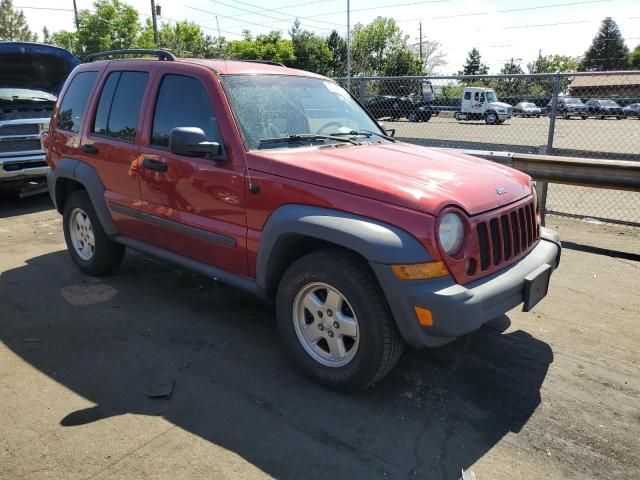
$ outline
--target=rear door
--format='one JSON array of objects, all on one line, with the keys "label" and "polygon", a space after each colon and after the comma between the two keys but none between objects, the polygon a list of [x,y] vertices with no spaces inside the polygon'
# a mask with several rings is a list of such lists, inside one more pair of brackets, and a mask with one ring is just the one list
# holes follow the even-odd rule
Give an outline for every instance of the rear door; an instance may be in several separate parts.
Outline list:
[{"label": "rear door", "polygon": [[[142,209],[139,181],[139,147],[142,124],[141,113],[150,77],[149,72],[142,70],[122,70],[111,67],[105,74],[101,89],[94,101],[93,115],[83,139],[82,148],[86,156],[92,158],[92,163],[98,170],[105,189],[105,198],[119,233],[128,237],[145,241],[147,237],[147,230],[137,214]],[[118,66],[116,61],[112,66]]]},{"label": "rear door", "polygon": [[[218,81],[210,70],[182,64],[163,65],[156,72],[153,83],[153,104],[149,107],[145,128],[145,142],[141,149],[141,191],[145,209],[145,222],[153,245],[189,258],[241,275],[246,275],[246,224],[244,200],[244,186],[245,166],[244,151],[231,151],[230,132],[224,132],[224,128],[229,128],[229,122],[218,123],[218,117],[223,109],[223,94]],[[223,156],[219,158],[191,157],[174,154],[169,150],[169,137],[172,129],[179,127],[194,127],[202,129],[208,141],[219,142],[223,147]]]}]

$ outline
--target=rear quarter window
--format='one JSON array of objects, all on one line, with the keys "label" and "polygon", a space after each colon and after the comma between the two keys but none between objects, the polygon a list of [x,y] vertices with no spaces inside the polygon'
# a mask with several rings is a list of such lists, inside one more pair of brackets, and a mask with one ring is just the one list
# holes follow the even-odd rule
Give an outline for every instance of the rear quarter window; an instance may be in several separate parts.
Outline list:
[{"label": "rear quarter window", "polygon": [[92,71],[90,72],[80,72],[73,78],[61,102],[58,113],[57,120],[57,128],[75,133],[79,132],[84,116],[88,98],[97,78],[98,72]]},{"label": "rear quarter window", "polygon": [[97,134],[131,142],[134,142],[140,113],[140,109],[149,77],[148,72],[119,71],[110,73],[103,87],[95,117],[92,131]]}]

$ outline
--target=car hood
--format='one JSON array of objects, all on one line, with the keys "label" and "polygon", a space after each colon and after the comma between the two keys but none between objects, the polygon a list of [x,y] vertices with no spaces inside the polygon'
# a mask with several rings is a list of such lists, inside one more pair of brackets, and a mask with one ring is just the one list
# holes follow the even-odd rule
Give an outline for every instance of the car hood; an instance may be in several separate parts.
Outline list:
[{"label": "car hood", "polygon": [[513,108],[512,105],[509,104],[504,102],[498,102],[493,102],[489,103],[489,106],[493,108],[501,108],[506,109]]},{"label": "car hood", "polygon": [[0,42],[0,84],[0,88],[9,89],[33,90],[57,95],[69,74],[80,61],[72,54],[64,49],[48,45],[25,42]]},{"label": "car hood", "polygon": [[444,149],[429,148],[403,143],[382,143],[353,146],[346,143],[324,147],[308,147],[248,152],[248,168],[311,184],[342,191],[435,215],[443,208],[450,205],[457,205],[471,216],[512,202],[531,194],[531,181],[529,176],[516,170],[488,161]]}]

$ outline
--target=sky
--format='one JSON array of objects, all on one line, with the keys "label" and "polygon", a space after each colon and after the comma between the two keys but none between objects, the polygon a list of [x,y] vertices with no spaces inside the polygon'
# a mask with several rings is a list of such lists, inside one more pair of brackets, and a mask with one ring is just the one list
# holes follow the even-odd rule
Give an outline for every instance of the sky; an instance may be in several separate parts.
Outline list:
[{"label": "sky", "polygon": [[[436,71],[441,74],[453,74],[460,70],[469,50],[474,47],[478,48],[491,73],[498,73],[502,65],[512,59],[526,70],[526,64],[541,54],[583,55],[596,33],[603,18],[610,15],[617,22],[630,49],[640,44],[640,0],[504,0],[482,1],[460,0],[350,0],[350,25],[369,22],[378,16],[394,17],[411,44],[419,42],[419,26],[422,21],[423,38],[439,42],[448,62]],[[346,36],[347,26],[347,0],[155,0],[162,10],[160,21],[171,22],[187,19],[200,25],[206,33],[217,36],[216,16],[223,36],[230,40],[239,39],[243,30],[248,29],[255,33],[266,33],[272,30],[281,30],[285,35],[296,17],[304,28],[326,36],[334,28]],[[40,34],[45,25],[52,31],[73,29],[73,0],[51,0],[45,4],[40,0],[14,0],[14,6],[23,9],[32,30]],[[144,15],[150,14],[150,0],[124,0]],[[93,0],[76,0],[79,9],[93,9]]]}]

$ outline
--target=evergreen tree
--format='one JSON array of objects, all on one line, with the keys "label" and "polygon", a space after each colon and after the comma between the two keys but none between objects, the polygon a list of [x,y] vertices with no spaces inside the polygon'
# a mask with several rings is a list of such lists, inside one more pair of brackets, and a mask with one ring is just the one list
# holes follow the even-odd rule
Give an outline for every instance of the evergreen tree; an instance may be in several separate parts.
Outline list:
[{"label": "evergreen tree", "polygon": [[342,77],[346,75],[347,47],[346,41],[339,34],[336,30],[333,30],[326,40],[327,46],[332,54],[332,58],[330,66],[331,75],[334,77]]},{"label": "evergreen tree", "polygon": [[619,28],[616,23],[610,16],[603,20],[599,31],[593,40],[592,44],[586,52],[581,64],[581,70],[586,71],[607,71],[624,70],[629,68],[628,58],[629,50],[624,41]]},{"label": "evergreen tree", "polygon": [[487,65],[481,63],[481,56],[479,51],[474,47],[469,53],[465,64],[462,71],[459,72],[460,75],[483,75],[487,74],[489,69]]},{"label": "evergreen tree", "polygon": [[0,40],[15,41],[37,41],[37,35],[29,30],[27,21],[22,10],[14,9],[12,0],[0,0]]}]

